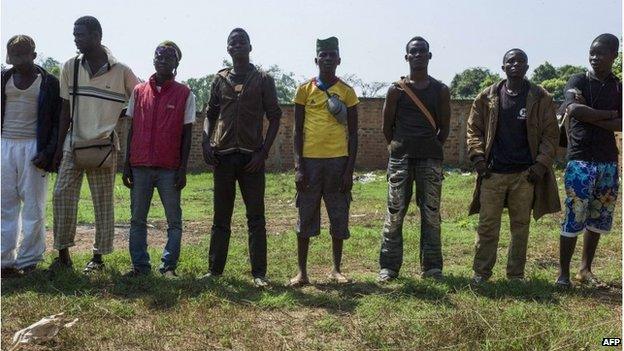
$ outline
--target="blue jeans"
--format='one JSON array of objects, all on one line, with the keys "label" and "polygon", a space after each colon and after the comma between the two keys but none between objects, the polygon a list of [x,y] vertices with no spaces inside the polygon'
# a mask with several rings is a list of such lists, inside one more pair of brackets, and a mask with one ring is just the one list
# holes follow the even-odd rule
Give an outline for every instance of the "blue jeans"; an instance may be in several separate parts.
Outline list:
[{"label": "blue jeans", "polygon": [[388,203],[386,216],[382,234],[382,242],[380,256],[380,266],[381,272],[394,277],[398,275],[403,259],[403,221],[413,194],[413,186],[416,185],[416,203],[420,210],[421,217],[420,254],[420,263],[423,274],[441,273],[443,264],[441,245],[440,207],[442,180],[442,161],[435,159],[416,159],[404,157],[400,158],[390,157],[388,165]]},{"label": "blue jeans", "polygon": [[147,251],[147,233],[146,222],[154,190],[157,188],[163,205],[168,225],[167,233],[168,239],[162,257],[161,272],[168,270],[175,270],[179,259],[182,233],[182,213],[180,205],[181,192],[175,186],[175,170],[146,167],[132,167],[133,185],[131,191],[131,222],[129,238],[129,249],[133,266],[136,270],[145,271],[151,270],[149,255]]}]

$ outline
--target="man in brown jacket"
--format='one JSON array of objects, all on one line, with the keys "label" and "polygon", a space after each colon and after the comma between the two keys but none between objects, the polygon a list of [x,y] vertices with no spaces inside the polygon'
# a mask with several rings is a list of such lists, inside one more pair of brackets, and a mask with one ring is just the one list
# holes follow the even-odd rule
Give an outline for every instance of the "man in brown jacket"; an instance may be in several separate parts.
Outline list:
[{"label": "man in brown jacket", "polygon": [[[264,198],[265,192],[265,169],[264,164],[278,131],[282,112],[278,103],[275,85],[273,78],[250,63],[250,53],[252,49],[248,33],[240,28],[234,28],[227,38],[227,50],[232,59],[233,67],[219,71],[212,84],[203,134],[203,155],[207,164],[214,166],[214,215],[209,252],[209,272],[204,278],[217,278],[223,273],[227,256],[231,231],[231,221],[236,193],[236,181],[238,183],[246,209],[246,214],[249,233],[249,253],[254,285],[258,287],[266,287],[267,246]],[[263,137],[263,120],[265,116],[268,121],[267,131]]]},{"label": "man in brown jacket", "polygon": [[504,55],[502,68],[508,78],[487,88],[476,97],[469,116],[467,130],[467,140],[470,158],[478,174],[474,195],[469,214],[479,213],[473,283],[480,284],[490,277],[495,263],[503,208],[506,202],[509,211],[511,238],[508,254],[507,275],[508,279],[523,279],[528,239],[531,209],[536,220],[545,214],[560,211],[560,205],[555,176],[551,168],[558,143],[558,129],[555,114],[555,105],[551,96],[542,88],[524,79],[529,64],[527,56],[521,49],[511,49]]}]

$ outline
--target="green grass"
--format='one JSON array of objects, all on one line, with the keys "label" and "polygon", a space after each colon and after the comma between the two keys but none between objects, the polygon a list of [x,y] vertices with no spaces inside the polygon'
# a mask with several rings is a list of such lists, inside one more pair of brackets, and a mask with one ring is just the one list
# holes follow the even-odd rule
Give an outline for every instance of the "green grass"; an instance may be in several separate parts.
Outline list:
[{"label": "green grass", "polygon": [[[14,332],[48,315],[61,312],[80,319],[77,325],[61,332],[59,338],[44,346],[56,350],[194,350],[219,349],[282,350],[476,350],[587,350],[600,348],[602,337],[621,337],[621,215],[617,215],[613,234],[600,240],[594,272],[613,287],[604,291],[580,287],[567,291],[558,291],[552,286],[558,263],[558,231],[561,214],[551,215],[531,224],[527,268],[528,282],[509,282],[504,277],[509,231],[508,216],[504,213],[498,261],[491,282],[477,289],[469,287],[477,216],[466,217],[474,185],[474,176],[448,171],[444,184],[442,210],[443,251],[446,278],[441,283],[420,279],[418,264],[419,213],[413,201],[405,222],[405,255],[401,278],[391,284],[380,286],[375,283],[381,228],[385,212],[386,184],[383,172],[376,172],[376,181],[354,185],[351,223],[352,237],[346,242],[343,263],[345,273],[355,280],[351,285],[338,285],[328,282],[324,275],[331,268],[330,242],[327,231],[312,241],[309,268],[314,285],[299,290],[283,287],[296,270],[294,187],[292,173],[270,174],[267,179],[268,274],[273,283],[270,289],[259,291],[251,287],[244,209],[238,193],[228,264],[223,279],[204,283],[196,278],[206,272],[208,236],[212,215],[212,175],[208,173],[191,175],[182,196],[186,234],[190,235],[189,222],[201,238],[198,244],[184,244],[176,281],[165,279],[156,274],[135,280],[120,277],[129,267],[129,255],[124,247],[106,257],[108,269],[91,277],[83,275],[77,270],[50,277],[42,270],[20,280],[2,281],[2,342],[5,350]],[[116,222],[129,222],[129,193],[118,177],[115,193]],[[79,223],[93,224],[93,211],[85,180],[81,197]],[[159,199],[155,194],[150,215],[152,221],[164,221],[164,214]],[[90,257],[88,251],[74,254],[74,264],[79,269]],[[158,265],[162,247],[149,248],[153,264]],[[579,247],[572,264],[577,267],[580,254]],[[41,266],[46,267],[53,259],[50,253]],[[48,206],[48,227],[51,223],[51,206]]]}]

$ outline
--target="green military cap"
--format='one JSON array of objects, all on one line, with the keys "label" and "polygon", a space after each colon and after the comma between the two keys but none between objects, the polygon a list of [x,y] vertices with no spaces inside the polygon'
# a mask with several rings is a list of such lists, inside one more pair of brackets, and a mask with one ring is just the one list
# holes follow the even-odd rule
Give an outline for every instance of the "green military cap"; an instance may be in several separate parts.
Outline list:
[{"label": "green military cap", "polygon": [[317,39],[316,44],[316,49],[317,53],[321,51],[333,50],[337,50],[339,49],[338,40],[337,38],[332,36],[326,39]]}]

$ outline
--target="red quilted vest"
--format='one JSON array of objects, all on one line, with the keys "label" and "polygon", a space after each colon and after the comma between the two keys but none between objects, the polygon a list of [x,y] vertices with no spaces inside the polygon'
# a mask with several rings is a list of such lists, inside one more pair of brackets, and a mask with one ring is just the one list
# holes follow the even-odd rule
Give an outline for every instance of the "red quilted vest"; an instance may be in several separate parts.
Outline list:
[{"label": "red quilted vest", "polygon": [[159,93],[156,87],[155,74],[147,82],[141,83],[134,90],[134,96],[135,100],[132,123],[132,136],[130,146],[130,164],[134,167],[139,166],[156,167],[168,169],[177,169],[180,165],[180,157],[186,101],[190,93],[190,88],[173,80],[165,81]]}]

